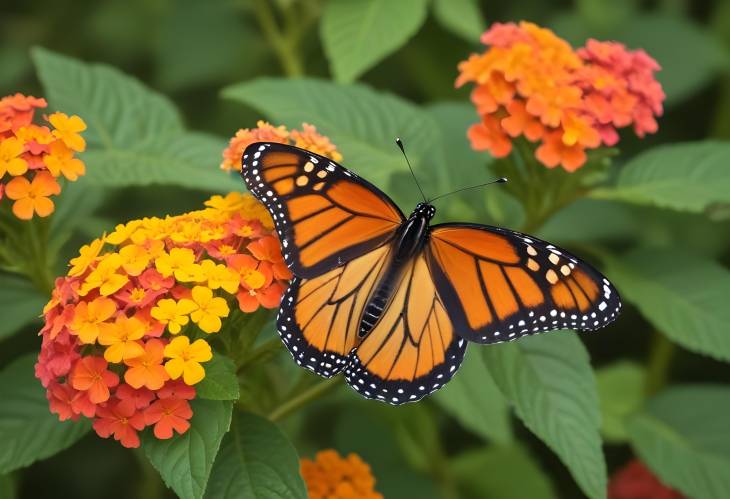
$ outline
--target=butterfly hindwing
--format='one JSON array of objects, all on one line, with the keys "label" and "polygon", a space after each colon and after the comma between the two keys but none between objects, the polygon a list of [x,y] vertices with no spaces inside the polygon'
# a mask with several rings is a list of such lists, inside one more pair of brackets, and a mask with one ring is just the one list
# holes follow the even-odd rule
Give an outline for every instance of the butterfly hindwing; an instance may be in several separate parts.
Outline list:
[{"label": "butterfly hindwing", "polygon": [[394,288],[393,296],[376,325],[349,356],[350,363],[345,367],[345,376],[349,384],[364,397],[384,401],[394,405],[417,401],[443,386],[457,371],[463,359],[466,348],[466,341],[454,333],[454,329],[438,294],[424,255],[420,254],[407,263]]},{"label": "butterfly hindwing", "polygon": [[512,340],[525,335],[565,328],[580,330],[594,330],[606,325],[617,317],[621,305],[618,293],[608,280],[592,267],[566,251],[539,239],[506,229],[472,224],[443,224],[432,227],[427,252],[437,288],[458,334],[471,341],[479,343],[494,343]]},{"label": "butterfly hindwing", "polygon": [[294,278],[283,297],[277,320],[278,332],[294,359],[299,365],[328,378],[340,372],[349,361],[348,355],[359,343],[357,332],[363,310],[379,278],[385,270],[392,253],[392,245],[385,245],[312,279]]},{"label": "butterfly hindwing", "polygon": [[398,207],[379,189],[330,159],[292,146],[275,143],[254,143],[244,151],[242,175],[249,189],[267,208],[272,215],[280,239],[286,263],[295,275],[304,278],[314,278],[382,245],[392,238],[405,218]]}]

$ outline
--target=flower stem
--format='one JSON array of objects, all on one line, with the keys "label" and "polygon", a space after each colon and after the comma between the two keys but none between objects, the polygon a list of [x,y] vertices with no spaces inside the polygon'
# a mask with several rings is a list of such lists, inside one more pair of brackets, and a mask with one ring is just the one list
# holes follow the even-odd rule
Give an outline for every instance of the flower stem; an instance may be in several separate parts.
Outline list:
[{"label": "flower stem", "polygon": [[274,51],[280,63],[285,74],[290,77],[299,77],[304,74],[303,67],[298,50],[298,36],[294,36],[291,31],[283,32],[278,25],[271,7],[269,0],[255,0],[254,5],[255,14],[264,36]]},{"label": "flower stem", "polygon": [[657,331],[653,335],[651,348],[648,361],[645,388],[646,395],[653,395],[662,389],[665,385],[667,381],[671,364],[676,351],[676,346],[664,335]]},{"label": "flower stem", "polygon": [[337,386],[338,378],[331,378],[319,382],[284,402],[269,413],[269,419],[272,421],[277,421],[287,416],[298,409],[319,398],[323,395]]}]

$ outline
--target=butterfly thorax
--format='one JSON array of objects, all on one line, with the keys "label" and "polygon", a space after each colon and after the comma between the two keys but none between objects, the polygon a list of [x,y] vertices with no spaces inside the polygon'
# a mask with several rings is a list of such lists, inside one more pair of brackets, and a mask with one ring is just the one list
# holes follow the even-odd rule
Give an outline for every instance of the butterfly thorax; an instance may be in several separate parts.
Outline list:
[{"label": "butterfly thorax", "polygon": [[415,255],[419,253],[427,242],[429,223],[435,214],[435,208],[427,203],[419,203],[409,217],[401,226],[397,232],[394,253],[363,313],[358,335],[363,338],[376,325],[392,296],[397,283],[406,265]]}]

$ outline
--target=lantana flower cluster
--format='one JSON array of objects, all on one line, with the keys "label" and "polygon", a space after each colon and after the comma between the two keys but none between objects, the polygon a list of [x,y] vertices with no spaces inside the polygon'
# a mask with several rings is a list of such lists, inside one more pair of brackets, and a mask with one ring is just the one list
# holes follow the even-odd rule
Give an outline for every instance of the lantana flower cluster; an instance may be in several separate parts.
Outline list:
[{"label": "lantana flower cluster", "polygon": [[189,403],[196,395],[195,385],[205,377],[205,363],[213,358],[207,336],[221,331],[223,321],[235,306],[247,314],[262,307],[277,308],[291,274],[284,262],[268,211],[249,194],[231,193],[224,197],[215,195],[205,203],[206,208],[177,216],[138,219],[116,227],[114,231],[81,248],[79,256],[71,260],[67,276],[57,279],[51,300],[44,309],[45,324],[41,331],[42,346],[35,372],[46,389],[51,411],[62,420],[92,417],[94,430],[102,437],[113,437],[126,447],[140,446],[139,431],[151,426],[156,437],[163,440],[187,431],[193,412]]},{"label": "lantana flower cluster", "polygon": [[300,471],[308,490],[308,498],[313,499],[382,499],[383,495],[374,490],[376,481],[372,474],[370,466],[362,460],[360,456],[352,453],[345,457],[340,456],[335,450],[330,449],[318,452],[313,460],[302,458],[300,462]]},{"label": "lantana flower cluster", "polygon": [[43,118],[47,124],[37,124],[33,122],[35,111],[47,107],[45,99],[19,94],[0,98],[0,201],[5,197],[12,201],[12,211],[17,218],[29,221],[34,215],[47,218],[54,210],[54,204],[50,197],[60,194],[61,188],[58,178],[63,177],[73,182],[85,173],[85,164],[74,155],[85,150],[86,144],[81,134],[87,127],[80,117],[57,112]]},{"label": "lantana flower cluster", "polygon": [[262,120],[257,122],[257,127],[252,129],[247,128],[238,130],[230,140],[229,145],[223,152],[223,160],[220,166],[224,171],[240,171],[241,158],[246,147],[252,143],[259,142],[272,142],[293,145],[312,152],[329,158],[337,162],[341,161],[342,156],[328,138],[318,133],[314,125],[303,123],[301,130],[288,130],[283,126],[274,126]]},{"label": "lantana flower cluster", "polygon": [[615,145],[619,140],[617,129],[631,126],[638,137],[657,131],[656,117],[662,116],[665,95],[654,74],[661,66],[643,50],[630,51],[621,43],[589,40],[584,47],[575,50],[551,31],[528,22],[496,24],[482,35],[481,41],[489,47],[484,53],[474,54],[460,64],[456,87],[472,82],[476,85],[470,96],[482,121],[472,126],[467,133],[475,150],[488,150],[496,157],[505,157],[512,151],[513,139],[521,136],[537,144],[534,154],[538,161],[550,168],[560,165],[567,171],[575,171],[587,161],[586,150]]}]

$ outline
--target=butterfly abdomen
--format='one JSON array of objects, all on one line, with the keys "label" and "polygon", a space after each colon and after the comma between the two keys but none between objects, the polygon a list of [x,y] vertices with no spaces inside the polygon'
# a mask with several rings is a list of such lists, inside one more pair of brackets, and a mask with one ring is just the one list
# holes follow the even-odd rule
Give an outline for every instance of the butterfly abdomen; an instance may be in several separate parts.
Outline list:
[{"label": "butterfly abdomen", "polygon": [[367,333],[371,331],[380,318],[392,294],[392,285],[389,281],[393,279],[387,279],[386,282],[381,283],[370,301],[364,311],[360,326],[358,335],[363,338]]}]

